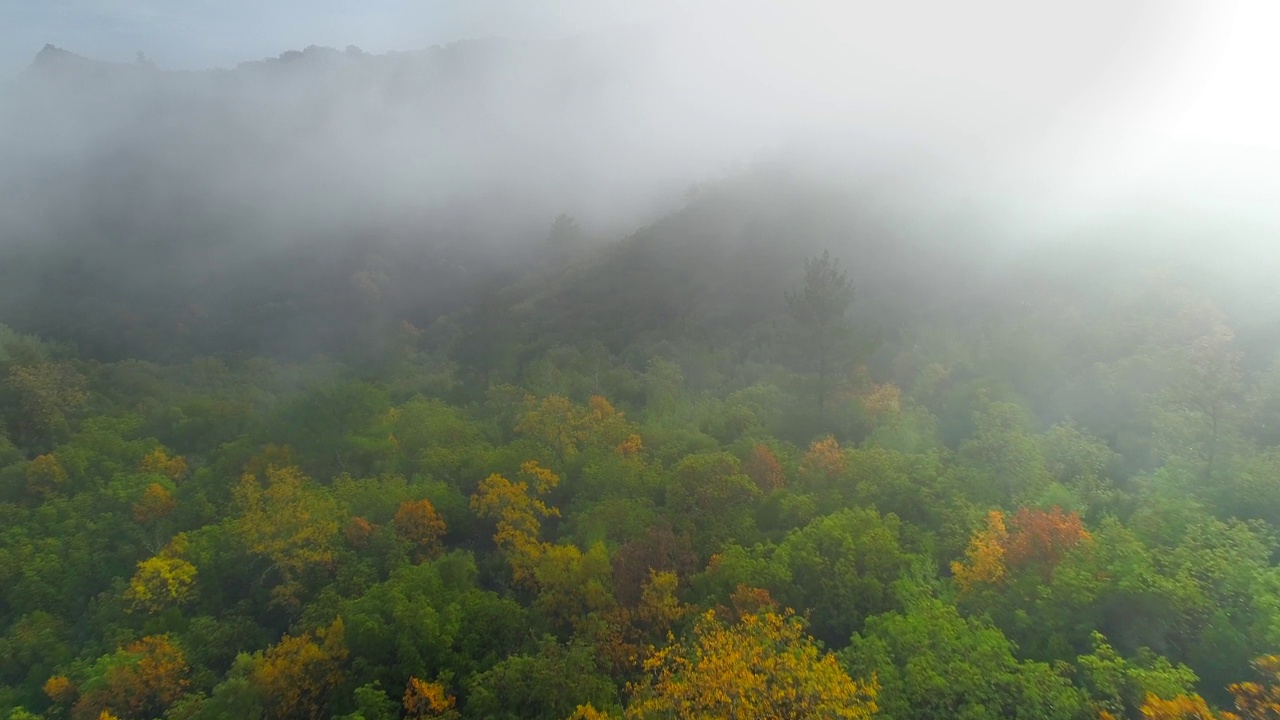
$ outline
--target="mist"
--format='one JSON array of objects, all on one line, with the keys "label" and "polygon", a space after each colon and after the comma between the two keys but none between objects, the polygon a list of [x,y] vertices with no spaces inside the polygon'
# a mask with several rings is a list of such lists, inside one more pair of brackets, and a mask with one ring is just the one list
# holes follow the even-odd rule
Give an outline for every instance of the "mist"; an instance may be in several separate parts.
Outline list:
[{"label": "mist", "polygon": [[1280,140],[1280,106],[1270,93],[1280,12],[1262,0],[873,2],[517,0],[200,2],[61,0],[0,3],[0,718],[640,719],[677,717],[1038,718],[1264,717],[1280,690]]},{"label": "mist", "polygon": [[[1226,174],[1261,170],[1265,163],[1238,155],[1268,143],[1270,109],[1247,88],[1264,62],[1267,9],[1262,3],[1086,3],[1051,10],[992,0],[958,8],[924,1],[883,8],[871,3],[652,3],[639,10],[620,3],[552,3],[536,11],[497,1],[437,10],[375,7],[361,16],[324,5],[292,16],[291,9],[160,10],[145,2],[126,5],[92,44],[118,62],[132,62],[132,51],[106,50],[111,42],[161,41],[166,31],[238,38],[246,53],[274,36],[309,45],[359,46],[361,37],[374,42],[376,57],[326,57],[275,75],[250,63],[236,71],[206,71],[200,63],[214,60],[232,68],[254,57],[231,58],[196,45],[187,51],[135,48],[160,62],[161,73],[130,73],[120,66],[78,106],[89,118],[77,118],[75,108],[35,118],[21,108],[42,102],[12,95],[5,134],[9,173],[135,140],[184,112],[198,115],[204,126],[182,125],[208,148],[256,142],[279,148],[271,165],[281,181],[328,176],[367,177],[390,206],[464,195],[506,183],[603,216],[634,202],[608,199],[654,193],[653,188],[697,181],[728,165],[797,150],[833,160],[851,172],[907,172],[946,190],[1004,193],[1020,188],[1030,196],[1108,198],[1169,173],[1186,183],[1202,167]],[[431,44],[487,37],[498,51],[457,49],[480,59],[466,81],[442,67],[431,68],[445,85],[410,74],[418,37],[450,32]],[[246,178],[221,175],[193,146],[191,165],[206,167],[212,186],[246,187]],[[317,188],[313,211],[330,207],[352,188]],[[219,22],[243,10],[259,29],[247,35]],[[37,23],[22,36],[31,55],[45,42]],[[77,37],[65,19],[49,32]],[[1170,191],[1197,192],[1166,176]]]},{"label": "mist", "polygon": [[[42,28],[67,38],[88,37],[107,60],[83,57],[80,48],[48,46],[4,88],[0,111],[0,246],[47,259],[82,241],[105,258],[97,268],[105,283],[138,293],[158,275],[197,296],[231,293],[227,279],[289,253],[378,255],[377,246],[411,246],[435,267],[513,271],[532,256],[555,215],[570,213],[597,243],[618,239],[682,206],[691,188],[772,162],[840,191],[848,204],[872,206],[896,232],[954,246],[949,234],[976,234],[1004,249],[987,257],[985,272],[996,274],[1018,253],[1043,244],[1097,243],[1102,235],[1123,233],[1139,251],[1237,265],[1246,273],[1274,260],[1275,109],[1248,82],[1264,65],[1267,6],[1261,3],[1080,3],[1049,9],[995,0],[956,6],[922,0],[905,4],[749,3],[554,3],[538,11],[499,2],[457,8],[338,11],[247,10],[260,28],[249,35],[224,25],[236,8],[179,10],[139,3],[119,8],[107,30],[86,20],[111,14],[74,5],[55,22],[13,25],[8,33],[38,50]],[[302,31],[334,45],[285,48],[268,59],[228,58],[278,39],[298,43]],[[6,295],[31,301],[49,290],[38,274],[19,272],[6,279]],[[112,244],[147,250],[142,266],[114,267]]]}]

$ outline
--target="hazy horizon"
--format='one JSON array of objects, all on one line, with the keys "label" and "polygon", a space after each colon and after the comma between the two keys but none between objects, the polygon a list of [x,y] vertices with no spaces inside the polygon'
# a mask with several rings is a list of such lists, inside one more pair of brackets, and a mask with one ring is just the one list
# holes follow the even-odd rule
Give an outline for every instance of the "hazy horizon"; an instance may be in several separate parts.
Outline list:
[{"label": "hazy horizon", "polygon": [[[887,8],[870,3],[692,3],[558,2],[533,6],[503,1],[418,4],[383,1],[370,4],[197,3],[178,6],[146,0],[106,2],[17,3],[0,12],[0,77],[7,65],[18,73],[46,42],[92,59],[128,63],[141,51],[162,70],[226,68],[314,45],[381,53],[413,50],[476,37],[551,39],[630,27],[659,40],[647,91],[670,105],[645,112],[681,112],[681,119],[656,118],[695,139],[699,133],[739,134],[731,160],[739,161],[790,146],[816,146],[828,158],[846,153],[859,164],[880,151],[904,167],[921,161],[936,178],[957,170],[956,184],[989,184],[992,193],[1029,192],[1069,215],[1085,207],[1102,208],[1116,199],[1171,192],[1232,212],[1260,204],[1276,189],[1277,107],[1257,90],[1276,51],[1264,35],[1280,12],[1257,0],[1224,3],[1086,3],[1050,10],[994,0],[955,9],[923,0]],[[1196,187],[1207,174],[1218,186]]]}]

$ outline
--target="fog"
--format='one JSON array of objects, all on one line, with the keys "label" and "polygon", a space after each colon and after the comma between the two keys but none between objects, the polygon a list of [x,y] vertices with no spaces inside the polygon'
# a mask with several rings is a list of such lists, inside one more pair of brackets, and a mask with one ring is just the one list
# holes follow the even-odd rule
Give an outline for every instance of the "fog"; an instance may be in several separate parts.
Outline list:
[{"label": "fog", "polygon": [[1280,110],[1272,85],[1280,60],[1278,0],[169,0],[0,0],[0,720],[291,718],[624,719],[671,717],[1027,718],[1276,717],[1280,672]]},{"label": "fog", "polygon": [[[75,251],[83,272],[142,294],[158,273],[175,286],[212,294],[259,253],[302,246],[371,254],[384,241],[467,250],[430,261],[465,266],[469,252],[515,264],[543,239],[551,217],[569,212],[597,242],[617,239],[679,207],[691,186],[778,161],[876,205],[908,227],[945,245],[961,217],[1002,242],[1006,253],[1045,243],[1131,243],[1142,251],[1201,262],[1202,255],[1255,272],[1276,258],[1277,108],[1262,85],[1277,60],[1265,34],[1277,15],[1265,2],[1080,2],[1051,7],[1001,0],[965,3],[913,2],[554,3],[533,9],[514,3],[375,5],[359,12],[333,4],[170,8],[158,2],[65,3],[57,13],[10,11],[6,43],[42,52],[4,87],[0,111],[0,246],[29,253],[8,256],[7,298],[32,298],[50,292],[50,280],[16,264]],[[120,268],[127,249],[144,252],[149,262]],[[993,273],[1009,259],[991,256]]]}]

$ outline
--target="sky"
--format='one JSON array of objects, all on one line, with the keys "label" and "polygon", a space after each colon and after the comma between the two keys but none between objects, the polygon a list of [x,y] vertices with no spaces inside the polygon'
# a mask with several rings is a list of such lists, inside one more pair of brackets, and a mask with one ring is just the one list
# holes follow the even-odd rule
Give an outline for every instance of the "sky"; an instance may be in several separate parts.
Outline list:
[{"label": "sky", "polygon": [[341,48],[353,44],[371,53],[415,49],[465,38],[490,35],[548,37],[588,31],[615,24],[642,21],[655,15],[644,3],[626,3],[615,0],[528,2],[502,0],[212,0],[3,0],[0,4],[0,74],[22,68],[46,42],[100,60],[132,61],[140,50],[165,69],[200,69],[231,66],[314,44]]}]

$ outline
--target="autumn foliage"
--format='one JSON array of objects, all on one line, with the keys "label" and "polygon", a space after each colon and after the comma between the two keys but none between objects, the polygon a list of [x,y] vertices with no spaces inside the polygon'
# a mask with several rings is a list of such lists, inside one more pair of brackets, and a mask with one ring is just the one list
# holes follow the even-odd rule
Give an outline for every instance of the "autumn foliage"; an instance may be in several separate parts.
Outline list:
[{"label": "autumn foliage", "polygon": [[193,592],[197,573],[196,567],[182,556],[188,545],[186,536],[180,534],[156,555],[139,563],[136,572],[130,581],[125,594],[133,609],[156,613],[171,607],[184,604],[195,597]]},{"label": "autumn foliage", "polygon": [[393,525],[398,536],[410,544],[419,558],[430,557],[438,554],[440,550],[440,540],[446,530],[445,523],[429,500],[423,499],[415,501],[406,501],[400,505],[393,519]]},{"label": "autumn foliage", "polygon": [[[150,348],[147,361],[114,361],[0,327],[0,720],[513,720],[879,718],[899,720],[1280,720],[1280,626],[1280,335],[1260,326],[1235,341],[1220,320],[1135,286],[1090,303],[1055,276],[1001,284],[980,305],[875,312],[934,288],[954,256],[929,259],[913,283],[874,282],[875,302],[846,323],[847,281],[829,257],[806,267],[813,296],[792,295],[790,329],[778,284],[750,267],[785,259],[756,240],[780,234],[812,239],[844,224],[771,213],[734,220],[753,236],[740,248],[723,247],[699,226],[747,205],[716,200],[677,236],[664,222],[611,250],[601,245],[531,281],[467,270],[492,286],[431,290],[472,308],[442,315],[420,333],[398,315],[427,321],[433,312],[395,286],[461,258],[429,249],[402,266],[364,255],[402,243],[370,236],[353,257],[356,284],[323,296],[330,318],[262,335],[235,328],[245,316],[303,320],[288,287],[246,296],[233,314],[208,318],[220,337],[283,350],[279,357],[251,357],[210,340]],[[337,72],[383,60],[316,49],[280,61]],[[728,276],[682,266],[708,237]],[[597,261],[666,274],[655,282],[594,272]],[[874,278],[886,244],[870,238],[857,275]],[[318,288],[351,274],[308,257]],[[444,65],[474,66],[471,49],[427,54]],[[282,256],[244,277],[267,282],[290,262]],[[1143,303],[1142,313],[1111,315],[1110,300]],[[1094,285],[1138,279],[1116,267]],[[614,303],[573,309],[581,293]],[[317,336],[342,350],[310,356]],[[745,177],[755,199],[779,196]],[[947,300],[973,283],[945,281]],[[107,332],[93,348],[116,354]],[[468,241],[442,226],[440,242]]]},{"label": "autumn foliage", "polygon": [[1235,712],[1224,711],[1218,712],[1210,708],[1203,698],[1198,695],[1181,694],[1169,699],[1163,699],[1150,693],[1140,709],[1144,720],[1280,720],[1280,656],[1271,655],[1256,658],[1252,665],[1267,684],[1251,681],[1231,684],[1228,688],[1233,701]]},{"label": "autumn foliage", "polygon": [[318,570],[327,571],[334,563],[339,526],[339,511],[336,503],[313,487],[311,481],[297,468],[271,466],[264,472],[265,483],[256,475],[246,472],[233,490],[233,497],[239,516],[235,524],[238,537],[250,553],[269,562],[268,572],[275,571],[282,582],[273,589],[273,601],[287,605],[297,603],[303,577]]},{"label": "autumn foliage", "polygon": [[411,676],[406,687],[402,702],[406,717],[413,720],[431,718],[457,718],[458,714],[455,708],[457,699],[447,692],[440,682],[429,682]]},{"label": "autumn foliage", "polygon": [[751,450],[743,464],[743,471],[755,482],[762,492],[767,493],[780,488],[784,486],[786,481],[783,468],[773,451],[763,444],[757,444]]},{"label": "autumn foliage", "polygon": [[952,562],[951,568],[954,579],[962,590],[969,590],[980,584],[992,585],[1001,583],[1005,577],[1006,567],[1005,558],[1009,541],[1009,536],[1002,512],[993,510],[987,515],[986,528],[974,533],[966,550],[966,562]]},{"label": "autumn foliage", "polygon": [[609,613],[606,625],[600,630],[597,638],[598,652],[616,671],[629,673],[654,652],[654,647],[662,643],[677,624],[690,614],[693,608],[680,600],[678,594],[680,579],[675,572],[650,570],[649,578],[644,582],[639,603],[634,607],[618,606]]},{"label": "autumn foliage", "polygon": [[274,720],[301,719],[316,720],[327,717],[328,703],[331,692],[341,683],[344,675],[344,664],[348,653],[345,643],[345,626],[339,617],[328,626],[311,633],[283,637],[276,645],[254,655],[251,682],[264,696],[266,716]]},{"label": "autumn foliage", "polygon": [[106,660],[102,674],[87,682],[71,713],[74,720],[96,720],[105,710],[124,719],[144,719],[158,716],[185,693],[189,683],[188,675],[189,669],[183,652],[165,636],[148,636],[129,645]]},{"label": "autumn foliage", "polygon": [[660,650],[645,662],[646,679],[634,687],[635,695],[624,716],[633,720],[674,717],[796,720],[812,718],[869,719],[876,711],[877,684],[874,678],[860,682],[849,677],[831,654],[824,653],[804,631],[804,622],[793,614],[768,611],[744,615],[734,624],[725,624],[710,610],[699,619],[688,638]]},{"label": "autumn foliage", "polygon": [[632,433],[614,448],[618,454],[625,457],[631,457],[637,455],[643,451],[643,442],[640,434]]},{"label": "autumn foliage", "polygon": [[29,493],[36,497],[47,497],[60,493],[65,487],[69,479],[67,472],[54,454],[45,454],[37,457],[28,464],[25,473],[26,486]]},{"label": "autumn foliage", "polygon": [[75,698],[77,691],[75,686],[67,676],[63,675],[56,675],[50,677],[45,683],[43,687],[43,691],[55,705],[69,705]]},{"label": "autumn foliage", "polygon": [[634,454],[641,449],[640,437],[633,426],[603,396],[595,395],[590,398],[586,408],[576,405],[562,395],[552,395],[542,398],[527,396],[524,401],[524,409],[515,427],[516,431],[554,450],[562,460],[569,460],[575,457],[586,447],[594,445],[610,448],[622,454]]},{"label": "autumn foliage", "polygon": [[154,522],[170,515],[177,508],[177,503],[171,492],[160,483],[151,483],[140,498],[133,506],[133,516],[136,522],[143,524]]},{"label": "autumn foliage", "polygon": [[1245,720],[1280,720],[1280,656],[1268,655],[1256,659],[1253,664],[1256,671],[1266,680],[1266,684],[1250,681],[1232,684],[1228,688],[1233,698],[1239,717]]},{"label": "autumn foliage", "polygon": [[729,607],[716,610],[726,618],[735,622],[747,615],[779,611],[779,604],[766,589],[743,584],[739,584],[729,598]]},{"label": "autumn foliage", "polygon": [[614,594],[623,605],[634,605],[640,601],[645,583],[649,581],[652,572],[670,571],[678,576],[686,576],[697,570],[699,565],[691,537],[684,533],[677,533],[667,524],[658,524],[647,528],[642,536],[628,542],[616,550],[612,558],[612,574]]},{"label": "autumn foliage", "polygon": [[367,546],[376,530],[375,526],[364,517],[355,516],[343,527],[343,536],[348,545],[354,548],[363,548]]},{"label": "autumn foliage", "polygon": [[901,390],[893,383],[875,384],[864,394],[860,398],[863,410],[873,422],[896,417],[901,414]]},{"label": "autumn foliage", "polygon": [[517,582],[531,583],[534,577],[534,564],[547,550],[548,545],[540,540],[541,518],[559,515],[558,509],[549,506],[540,498],[552,490],[559,482],[559,476],[534,461],[522,463],[521,473],[532,480],[534,494],[530,493],[529,483],[523,480],[513,482],[498,474],[492,474],[482,482],[471,499],[471,509],[480,516],[496,520],[497,526],[494,541],[507,556]]},{"label": "autumn foliage", "polygon": [[1215,713],[1199,695],[1178,695],[1169,699],[1163,699],[1153,694],[1149,694],[1141,709],[1142,717],[1146,720],[1229,720],[1232,716]]},{"label": "autumn foliage", "polygon": [[1064,553],[1082,543],[1091,542],[1091,537],[1077,513],[1065,513],[1057,506],[1048,511],[1022,508],[1013,516],[1006,552],[1006,561],[1012,567],[1034,566],[1042,569],[1047,580],[1053,569],[1061,560]]},{"label": "autumn foliage", "polygon": [[829,482],[841,476],[847,468],[847,461],[839,442],[832,436],[828,436],[812,442],[802,460],[800,469],[803,474]]},{"label": "autumn foliage", "polygon": [[1046,583],[1065,553],[1083,543],[1091,542],[1092,538],[1076,513],[1065,513],[1056,506],[1049,511],[1021,508],[1006,525],[1005,514],[995,509],[987,515],[986,527],[974,533],[967,548],[965,560],[952,563],[951,569],[957,583],[964,592],[980,585],[997,585],[1003,582],[1010,571],[1026,568],[1035,568]]},{"label": "autumn foliage", "polygon": [[141,469],[145,472],[162,475],[172,481],[177,481],[184,477],[189,470],[185,459],[179,456],[171,456],[162,448],[158,448],[142,458]]}]

